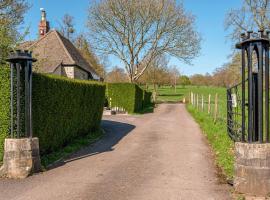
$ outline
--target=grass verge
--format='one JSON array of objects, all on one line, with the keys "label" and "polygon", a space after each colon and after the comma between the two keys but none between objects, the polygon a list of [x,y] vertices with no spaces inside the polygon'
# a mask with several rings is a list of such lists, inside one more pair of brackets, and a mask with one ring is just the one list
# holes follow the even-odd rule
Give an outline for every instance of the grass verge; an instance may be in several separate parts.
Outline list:
[{"label": "grass verge", "polygon": [[70,143],[63,148],[57,151],[41,156],[41,163],[44,169],[45,167],[45,169],[49,166],[59,160],[63,159],[69,155],[81,149],[82,148],[94,143],[95,142],[102,138],[104,134],[104,131],[100,129],[100,130],[89,134],[85,136],[79,137],[75,139]]},{"label": "grass verge", "polygon": [[187,105],[187,108],[196,121],[200,126],[203,132],[206,136],[215,154],[217,166],[221,169],[223,174],[229,179],[233,178],[234,161],[233,142],[229,137],[227,134],[227,130],[226,123],[222,122],[218,122],[214,123],[213,118],[206,113],[200,112],[198,112],[195,108],[190,105]]}]

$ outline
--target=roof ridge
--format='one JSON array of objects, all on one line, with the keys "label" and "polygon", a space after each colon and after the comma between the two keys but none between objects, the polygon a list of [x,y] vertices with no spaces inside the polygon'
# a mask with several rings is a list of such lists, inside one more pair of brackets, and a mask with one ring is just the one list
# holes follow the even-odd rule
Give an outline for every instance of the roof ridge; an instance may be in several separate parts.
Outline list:
[{"label": "roof ridge", "polygon": [[41,41],[54,31],[55,30],[51,30],[44,35],[44,36],[33,42],[33,44],[32,44],[27,48],[29,49],[33,46],[40,42]]},{"label": "roof ridge", "polygon": [[77,58],[75,55],[75,58],[73,57],[74,55],[69,52],[70,48],[68,48],[65,44],[65,42],[70,43],[71,46],[72,44],[72,48],[74,48],[81,58],[82,59],[84,60],[85,64],[89,65],[88,66],[86,70],[84,67],[80,66],[81,67],[85,70],[90,71],[92,73],[98,74],[96,72],[91,65],[93,64],[89,64],[82,55],[78,48],[67,38],[62,35],[62,34],[57,31],[56,30],[57,35],[61,41],[61,43],[63,46],[65,50],[71,58],[75,65],[76,64],[77,66],[81,65],[77,62]]},{"label": "roof ridge", "polygon": [[57,37],[60,42],[60,43],[62,46],[62,47],[67,54],[68,56],[75,65],[76,62],[75,61],[67,49],[62,39],[63,36],[56,30],[54,31]]}]

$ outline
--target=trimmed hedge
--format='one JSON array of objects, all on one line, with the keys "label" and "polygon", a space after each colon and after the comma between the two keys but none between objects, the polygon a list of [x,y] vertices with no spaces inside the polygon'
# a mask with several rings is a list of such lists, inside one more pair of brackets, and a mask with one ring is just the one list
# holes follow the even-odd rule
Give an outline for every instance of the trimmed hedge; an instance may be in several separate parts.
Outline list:
[{"label": "trimmed hedge", "polygon": [[9,72],[8,68],[4,68],[0,66],[0,162],[1,162],[3,155],[4,143],[4,139],[9,135],[10,117],[10,87],[9,80],[10,82],[9,76],[10,78],[10,70]]},{"label": "trimmed hedge", "polygon": [[66,78],[56,76],[35,74],[33,78],[33,131],[35,136],[39,137],[42,152],[50,152],[61,147],[79,135],[84,135],[99,129],[103,111],[103,107],[105,96],[105,85],[97,82],[77,80],[73,80]]},{"label": "trimmed hedge", "polygon": [[140,88],[138,85],[130,83],[107,83],[107,88],[106,93],[107,97],[110,107],[119,107],[123,108],[129,113],[135,113],[140,111],[145,107],[151,104],[151,98],[152,94],[151,92],[147,92]]},{"label": "trimmed hedge", "polygon": [[147,106],[151,105],[152,101],[152,92],[149,92],[144,90],[143,103],[143,107],[147,107]]},{"label": "trimmed hedge", "polygon": [[[33,79],[33,135],[39,137],[41,154],[51,152],[62,147],[76,137],[85,135],[100,128],[100,123],[101,121],[105,96],[105,85],[101,83],[97,82],[78,80],[74,80],[62,77],[50,75],[34,74]],[[0,160],[2,160],[3,144],[4,138],[8,135],[9,129],[9,70],[7,69],[0,68],[0,104],[1,102],[0,111]]]}]

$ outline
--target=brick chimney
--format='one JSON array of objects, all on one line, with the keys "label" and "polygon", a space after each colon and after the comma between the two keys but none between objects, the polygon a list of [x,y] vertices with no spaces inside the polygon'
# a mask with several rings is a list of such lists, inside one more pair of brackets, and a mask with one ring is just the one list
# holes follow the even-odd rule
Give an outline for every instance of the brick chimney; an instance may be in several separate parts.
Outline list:
[{"label": "brick chimney", "polygon": [[49,32],[50,28],[49,22],[46,20],[46,11],[43,9],[41,9],[41,20],[39,24],[39,37],[43,37],[45,34]]}]

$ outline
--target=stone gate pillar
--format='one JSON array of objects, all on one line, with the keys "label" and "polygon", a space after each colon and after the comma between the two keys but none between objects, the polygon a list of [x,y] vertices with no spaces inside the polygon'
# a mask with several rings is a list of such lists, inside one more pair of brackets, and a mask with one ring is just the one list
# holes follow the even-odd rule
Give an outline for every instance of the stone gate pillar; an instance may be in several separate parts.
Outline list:
[{"label": "stone gate pillar", "polygon": [[32,173],[40,171],[41,168],[39,150],[39,143],[38,138],[33,138],[32,127],[32,62],[36,62],[28,51],[23,52],[19,50],[12,53],[7,61],[10,62],[10,98],[10,133],[9,138],[5,138],[3,166],[0,169],[0,175],[10,178],[24,178],[28,176]]}]

